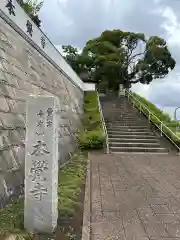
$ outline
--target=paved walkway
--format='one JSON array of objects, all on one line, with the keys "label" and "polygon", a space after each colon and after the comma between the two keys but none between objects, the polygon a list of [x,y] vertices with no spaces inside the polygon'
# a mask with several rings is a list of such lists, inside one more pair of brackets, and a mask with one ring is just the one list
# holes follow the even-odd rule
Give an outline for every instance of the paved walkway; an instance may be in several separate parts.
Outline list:
[{"label": "paved walkway", "polygon": [[170,240],[180,239],[180,156],[162,155],[112,155],[96,154],[90,154],[90,173],[91,195],[89,199],[91,212],[90,240],[113,240],[117,239],[136,240]]}]

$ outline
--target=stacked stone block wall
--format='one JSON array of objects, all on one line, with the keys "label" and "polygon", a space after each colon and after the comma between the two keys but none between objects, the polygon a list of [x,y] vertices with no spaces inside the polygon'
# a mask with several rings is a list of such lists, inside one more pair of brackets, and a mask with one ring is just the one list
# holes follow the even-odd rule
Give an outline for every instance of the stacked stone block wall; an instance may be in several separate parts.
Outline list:
[{"label": "stacked stone block wall", "polygon": [[81,125],[81,116],[83,112],[83,91],[76,86],[61,72],[46,59],[22,37],[2,19],[0,17],[0,203],[2,207],[5,204],[6,200],[16,195],[19,195],[23,190],[24,175],[25,145],[26,119],[26,103],[29,95],[53,95],[59,97],[59,106],[58,110],[59,120],[59,127],[58,131],[59,141],[59,163],[62,164],[66,161],[71,153],[73,153],[76,147],[76,134]]}]

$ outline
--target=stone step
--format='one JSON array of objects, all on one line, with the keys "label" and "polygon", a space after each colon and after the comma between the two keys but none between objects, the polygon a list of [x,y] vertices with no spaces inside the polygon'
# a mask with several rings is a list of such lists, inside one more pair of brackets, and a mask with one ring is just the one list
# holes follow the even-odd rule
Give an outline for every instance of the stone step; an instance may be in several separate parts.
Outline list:
[{"label": "stone step", "polygon": [[134,132],[146,132],[151,131],[150,128],[143,128],[145,129],[141,128],[140,129],[138,128],[132,128],[134,129],[126,128],[118,128],[117,126],[117,128],[113,126],[112,128],[107,127],[107,130],[108,132],[111,131],[109,132],[113,131],[120,132],[118,133],[125,132],[131,132],[129,133]]},{"label": "stone step", "polygon": [[119,117],[128,119],[128,118],[132,119],[130,118],[139,118],[142,116],[138,113],[134,113],[131,115],[118,112],[108,111],[110,112],[104,112],[104,116],[114,113],[114,116],[118,116]]},{"label": "stone step", "polygon": [[122,121],[118,121],[120,122],[106,122],[104,123],[108,126],[112,125],[110,126],[152,126],[151,124],[147,124],[149,123],[145,121],[134,121],[130,122],[126,121],[128,122]]},{"label": "stone step", "polygon": [[160,146],[159,142],[148,143],[142,142],[138,142],[138,139],[137,142],[130,142],[132,141],[128,142],[109,142],[109,146],[122,148],[127,147],[132,148],[137,147],[150,148],[148,147],[153,148],[159,148]]},{"label": "stone step", "polygon": [[136,109],[131,109],[131,111],[127,111],[125,110],[121,107],[117,108],[113,108],[113,106],[107,106],[109,107],[105,106],[102,106],[102,109],[104,113],[108,113],[113,112],[120,115],[122,114],[123,115],[134,116],[132,115],[136,114],[140,112]]},{"label": "stone step", "polygon": [[116,122],[135,122],[142,121],[146,122],[146,120],[148,124],[148,121],[145,119],[140,118],[128,119],[123,119],[119,117],[113,118],[114,117],[109,117],[109,118],[107,121],[105,118],[105,122],[113,122],[111,123]]},{"label": "stone step", "polygon": [[118,115],[129,116],[133,117],[135,113],[136,114],[140,114],[138,113],[140,112],[134,109],[131,111],[125,111],[121,108],[115,109],[111,106],[109,107],[106,106],[102,107],[102,109],[105,115],[107,112],[107,114],[112,112]]},{"label": "stone step", "polygon": [[120,123],[118,124],[127,123],[135,123],[139,122],[140,123],[144,123],[149,124],[147,120],[143,119],[145,120],[141,119],[135,119],[131,120],[117,119],[110,119],[112,120],[107,120],[109,121],[105,120],[106,123]]},{"label": "stone step", "polygon": [[119,154],[126,155],[131,155],[129,154],[136,155],[141,155],[145,154],[147,157],[147,154],[152,155],[169,155],[169,152],[165,151],[166,152],[127,152],[129,151],[125,152],[112,152],[111,150],[111,154],[117,154],[121,155]]},{"label": "stone step", "polygon": [[113,135],[113,136],[118,135],[122,135],[120,136],[125,135],[131,135],[129,136],[138,135],[149,135],[154,136],[153,132],[149,131],[145,132],[129,131],[122,131],[112,130],[114,131],[110,130],[107,129],[108,136]]},{"label": "stone step", "polygon": [[125,113],[125,114],[120,112],[119,110],[119,112],[109,111],[110,112],[106,111],[103,111],[104,115],[104,116],[108,116],[108,115],[113,113],[115,117],[116,116],[123,118],[128,118],[126,119],[130,118],[134,118],[142,116],[138,113],[136,112],[135,112],[131,115]]},{"label": "stone step", "polygon": [[124,119],[120,118],[118,119],[114,119],[112,118],[111,120],[111,118],[107,120],[105,118],[105,122],[110,123],[108,122],[112,123],[116,123],[129,122],[147,122],[147,123],[149,122],[145,119],[140,118],[128,119]]},{"label": "stone step", "polygon": [[112,127],[117,127],[122,126],[122,128],[125,127],[132,128],[137,127],[138,128],[142,127],[143,128],[147,128],[148,126],[149,130],[151,126],[147,125],[149,124],[138,124],[140,123],[129,124],[125,123],[127,124],[123,123],[125,124],[120,123],[122,124],[115,123],[117,124],[111,123],[113,124],[108,123],[110,124],[106,124],[106,126],[107,128]]},{"label": "stone step", "polygon": [[116,115],[113,115],[113,113],[109,113],[112,115],[108,116],[104,114],[104,119],[107,120],[107,121],[113,119],[111,120],[117,121],[115,120],[119,121],[117,120],[126,121],[131,121],[138,120],[142,120],[142,118],[140,117],[135,117],[137,116],[131,117],[122,117],[118,115],[114,116]]},{"label": "stone step", "polygon": [[125,97],[121,99],[115,99],[111,101],[104,102],[103,107],[103,112],[106,126],[107,130],[110,150],[110,152],[115,153],[135,153],[142,154],[146,153],[153,154],[167,154],[169,149],[164,148],[161,144],[160,138],[156,134],[153,129],[152,126],[145,117],[144,115],[139,112],[140,111],[131,105]]},{"label": "stone step", "polygon": [[132,126],[128,125],[127,126],[125,125],[120,125],[116,124],[118,125],[109,124],[108,123],[107,128],[120,129],[126,130],[131,129],[129,130],[134,129],[132,130],[137,129],[135,130],[139,129],[143,129],[150,130],[150,126],[148,125],[140,126],[142,125],[133,125],[135,126],[131,125]]},{"label": "stone step", "polygon": [[111,104],[104,103],[103,105],[108,107],[108,108],[112,107],[112,109],[119,109],[120,108],[125,111],[131,113],[131,109],[133,111],[138,109],[132,107],[132,106],[127,103],[124,102],[116,104],[118,103],[114,102],[111,102]]},{"label": "stone step", "polygon": [[118,102],[118,104],[114,102],[111,102],[111,104],[107,104],[107,103],[102,104],[102,106],[106,107],[107,105],[107,108],[111,108],[110,107],[114,110],[115,109],[121,109],[127,112],[131,113],[130,109],[131,110],[137,110],[134,108],[129,109],[130,105],[125,103],[119,104]]},{"label": "stone step", "polygon": [[109,138],[114,139],[130,139],[128,140],[133,139],[140,139],[155,140],[156,138],[156,136],[152,135],[140,135],[142,134],[138,135],[134,135],[128,134],[130,135],[125,134],[121,135],[117,134],[111,135],[113,134],[108,134],[108,138],[111,139]]},{"label": "stone step", "polygon": [[104,123],[108,126],[112,125],[113,126],[119,126],[117,125],[126,126],[152,126],[146,122],[140,121],[142,122],[138,121],[128,122],[121,121],[123,122],[110,122],[106,123],[108,122]]},{"label": "stone step", "polygon": [[115,152],[113,153],[124,152],[160,152],[165,153],[163,152],[168,152],[167,149],[163,148],[159,147],[161,148],[145,147],[147,148],[141,147],[122,147],[124,148],[116,147],[110,147],[110,151]]},{"label": "stone step", "polygon": [[[126,107],[127,106],[122,105],[114,107],[114,106],[113,104],[109,105],[105,104],[100,106],[102,107],[102,108],[105,112],[110,111],[111,111],[119,113],[125,113],[131,115],[135,112],[139,112],[137,109],[133,108],[129,109],[129,106]],[[124,108],[125,107],[125,110]]]},{"label": "stone step", "polygon": [[130,106],[132,106],[127,102],[120,102],[122,103],[118,102],[113,101],[109,102],[105,102],[101,105],[105,105],[109,107],[110,106],[114,106],[114,108],[118,108],[121,107],[121,108],[126,110],[127,111],[128,111]]},{"label": "stone step", "polygon": [[159,144],[159,141],[155,138],[148,138],[150,139],[146,138],[142,139],[144,138],[121,138],[111,137],[109,138],[108,139],[109,143],[127,143],[131,142],[131,143],[135,142],[142,143],[154,143],[158,142]]},{"label": "stone step", "polygon": [[128,119],[118,118],[113,118],[112,116],[108,118],[109,119],[104,118],[105,122],[110,123],[115,123],[130,122],[144,122],[148,123],[147,119],[143,118],[136,118],[132,119],[128,120],[130,119],[126,120]]},{"label": "stone step", "polygon": [[130,124],[135,125],[133,124],[144,125],[142,124],[147,125],[148,125],[148,126],[152,124],[150,124],[145,120],[134,120],[130,121],[118,120],[119,121],[115,120],[112,119],[111,121],[105,121],[105,124],[114,124],[118,125],[116,124],[123,125],[125,124],[132,125]]}]

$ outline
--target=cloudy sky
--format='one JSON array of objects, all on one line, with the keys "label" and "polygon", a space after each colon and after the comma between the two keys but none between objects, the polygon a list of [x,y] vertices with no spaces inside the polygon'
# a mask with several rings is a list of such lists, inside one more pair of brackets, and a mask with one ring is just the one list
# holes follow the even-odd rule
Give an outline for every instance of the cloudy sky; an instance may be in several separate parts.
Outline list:
[{"label": "cloudy sky", "polygon": [[149,85],[143,85],[137,84],[133,86],[133,90],[150,100],[158,106],[166,110],[171,114],[174,108],[180,105],[180,0],[99,0],[44,0],[44,5],[41,10],[40,15],[43,22],[43,29],[52,40],[54,44],[58,46],[70,44],[76,47],[81,48],[85,45],[86,41],[95,37],[101,34],[101,32],[107,29],[121,29],[125,31],[144,32],[147,36],[158,35],[166,39],[170,50],[177,63],[176,68],[164,79],[155,81]]}]

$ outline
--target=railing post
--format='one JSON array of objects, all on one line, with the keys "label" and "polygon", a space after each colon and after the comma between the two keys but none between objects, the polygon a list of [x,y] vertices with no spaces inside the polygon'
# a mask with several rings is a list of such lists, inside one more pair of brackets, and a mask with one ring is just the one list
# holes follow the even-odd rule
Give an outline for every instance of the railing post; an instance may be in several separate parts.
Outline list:
[{"label": "railing post", "polygon": [[149,110],[148,111],[148,120],[150,123],[150,118],[151,114]]},{"label": "railing post", "polygon": [[161,132],[161,137],[163,135],[162,131],[163,133],[163,123],[161,122],[160,130]]},{"label": "railing post", "polygon": [[142,107],[140,103],[140,114],[141,112],[141,107]]},{"label": "railing post", "polygon": [[106,153],[109,154],[109,149],[108,136],[106,127],[104,118],[101,105],[98,92],[97,91],[98,101],[98,106],[101,117],[101,122],[103,126],[104,133],[106,137]]}]

